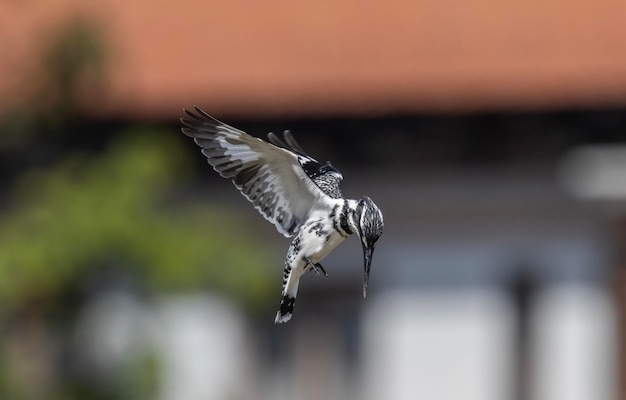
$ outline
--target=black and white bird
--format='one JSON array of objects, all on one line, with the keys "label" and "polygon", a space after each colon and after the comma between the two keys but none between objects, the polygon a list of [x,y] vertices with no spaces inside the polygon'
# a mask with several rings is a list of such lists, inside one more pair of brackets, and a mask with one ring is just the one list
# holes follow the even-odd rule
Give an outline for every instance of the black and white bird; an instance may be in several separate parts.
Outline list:
[{"label": "black and white bird", "polygon": [[383,216],[380,210],[368,196],[358,200],[344,199],[339,186],[344,177],[329,162],[322,164],[304,152],[289,131],[284,131],[284,142],[272,133],[268,134],[269,143],[219,121],[195,106],[195,113],[185,109],[186,118],[180,118],[183,125],[182,132],[194,140],[215,170],[223,177],[231,179],[236,187],[268,221],[274,224],[278,231],[287,237],[294,237],[286,256],[280,305],[274,323],[283,323],[289,321],[292,315],[300,277],[308,270],[328,276],[320,261],[345,239],[355,232],[360,237],[364,255],[364,273],[363,296],[366,296],[373,252],[377,242],[383,231]]}]

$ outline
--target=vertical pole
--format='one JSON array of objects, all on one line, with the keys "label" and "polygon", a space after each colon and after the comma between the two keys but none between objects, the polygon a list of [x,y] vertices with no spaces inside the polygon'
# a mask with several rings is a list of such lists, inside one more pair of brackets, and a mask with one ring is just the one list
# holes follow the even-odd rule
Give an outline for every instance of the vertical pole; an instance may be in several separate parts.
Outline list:
[{"label": "vertical pole", "polygon": [[616,223],[616,245],[617,249],[616,268],[614,269],[615,279],[614,287],[616,292],[616,297],[618,309],[618,319],[617,323],[618,335],[618,372],[617,379],[618,377],[617,399],[622,400],[626,400],[626,217],[618,217]]},{"label": "vertical pole", "polygon": [[514,388],[515,392],[512,398],[516,400],[530,400],[531,373],[532,363],[530,351],[531,349],[531,303],[536,291],[536,286],[525,265],[520,265],[511,285],[511,289],[517,316],[517,335],[515,345],[515,355],[514,359],[516,363]]}]

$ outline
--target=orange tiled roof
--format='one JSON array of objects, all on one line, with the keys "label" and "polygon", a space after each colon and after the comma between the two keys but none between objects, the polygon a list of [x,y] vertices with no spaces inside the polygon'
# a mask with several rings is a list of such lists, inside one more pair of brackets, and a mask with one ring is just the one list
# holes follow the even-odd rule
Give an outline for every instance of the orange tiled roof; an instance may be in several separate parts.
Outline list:
[{"label": "orange tiled roof", "polygon": [[[110,87],[97,98],[102,113],[137,115],[157,113],[170,117],[178,115],[182,106],[199,104],[215,113],[346,113],[404,111],[490,109],[505,107],[560,107],[626,103],[626,3],[622,0],[599,0],[592,2],[557,0],[505,2],[494,0],[474,0],[449,2],[396,0],[382,2],[341,0],[336,2],[244,1],[213,2],[204,0],[168,1],[111,0],[86,2],[79,0],[9,0],[0,5],[0,102],[16,99],[33,78],[25,73],[34,67],[34,55],[45,37],[68,16],[75,14],[92,14],[106,30],[111,50]],[[11,80],[22,73],[22,80]]]}]

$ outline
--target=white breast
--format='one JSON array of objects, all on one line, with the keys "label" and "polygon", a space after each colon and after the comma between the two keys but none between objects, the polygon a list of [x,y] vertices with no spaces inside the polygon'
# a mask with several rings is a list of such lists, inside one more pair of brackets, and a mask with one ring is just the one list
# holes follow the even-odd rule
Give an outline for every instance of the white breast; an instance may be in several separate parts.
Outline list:
[{"label": "white breast", "polygon": [[317,229],[311,229],[315,224],[308,228],[305,226],[302,235],[303,251],[306,257],[316,263],[320,261],[325,257],[336,247],[342,242],[345,238],[334,229],[330,220],[326,219],[327,220],[317,221],[322,225]]}]

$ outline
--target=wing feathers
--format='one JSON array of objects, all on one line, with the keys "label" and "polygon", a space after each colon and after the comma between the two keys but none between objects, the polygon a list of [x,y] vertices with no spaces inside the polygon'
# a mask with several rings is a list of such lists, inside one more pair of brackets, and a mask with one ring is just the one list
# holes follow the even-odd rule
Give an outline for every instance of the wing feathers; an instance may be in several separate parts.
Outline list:
[{"label": "wing feathers", "polygon": [[302,148],[295,139],[294,137],[289,130],[285,130],[284,133],[284,137],[287,143],[291,148],[303,155],[307,155],[306,154]]},{"label": "wing feathers", "polygon": [[283,134],[284,138],[284,141],[271,131],[268,135],[269,142],[275,145],[289,150],[293,152],[304,156],[310,158],[304,151],[295,139],[289,130],[285,130]]},{"label": "wing feathers", "polygon": [[291,236],[307,218],[314,205],[319,203],[319,199],[327,196],[310,178],[303,170],[299,160],[301,148],[289,133],[285,134],[286,145],[273,134],[269,135],[270,144],[214,119],[196,106],[195,112],[184,110],[188,118],[182,118],[183,127],[182,132],[186,135],[193,138],[196,144],[200,146],[209,163],[223,177],[231,179],[243,196],[253,203],[254,207],[285,236]]},{"label": "wing feathers", "polygon": [[268,139],[270,143],[276,146],[285,148],[289,148],[289,146],[284,142],[275,134],[273,132],[269,132],[271,133],[268,133]]}]

